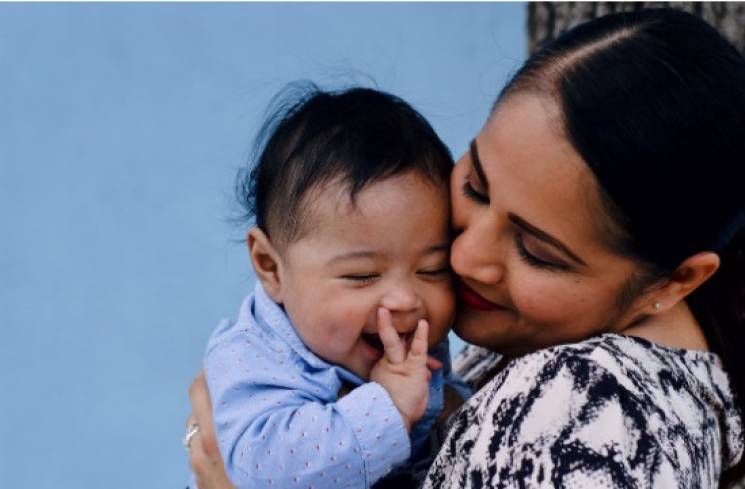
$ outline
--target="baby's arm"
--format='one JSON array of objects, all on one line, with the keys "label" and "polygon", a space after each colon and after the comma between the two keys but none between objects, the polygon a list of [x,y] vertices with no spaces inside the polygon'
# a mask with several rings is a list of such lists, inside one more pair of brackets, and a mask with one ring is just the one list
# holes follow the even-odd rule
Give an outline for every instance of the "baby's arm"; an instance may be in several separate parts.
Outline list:
[{"label": "baby's arm", "polygon": [[408,436],[397,410],[390,397],[380,385],[371,383],[360,386],[336,402],[336,392],[329,392],[329,384],[313,377],[314,373],[300,372],[282,363],[290,360],[266,344],[249,346],[247,338],[239,332],[222,339],[206,356],[206,375],[212,399],[218,441],[229,477],[238,488],[255,489],[266,487],[337,487],[368,488],[394,466],[407,460],[410,452]]}]

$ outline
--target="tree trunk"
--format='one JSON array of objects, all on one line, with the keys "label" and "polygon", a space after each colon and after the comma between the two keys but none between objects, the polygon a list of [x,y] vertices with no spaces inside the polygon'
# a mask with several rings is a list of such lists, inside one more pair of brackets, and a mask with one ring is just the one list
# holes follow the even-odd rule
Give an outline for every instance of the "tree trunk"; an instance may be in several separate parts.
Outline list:
[{"label": "tree trunk", "polygon": [[[669,7],[676,8],[699,15],[716,28],[731,42],[736,46],[741,53],[745,53],[745,3],[737,2],[599,2],[530,2],[528,6],[528,43],[529,53],[533,52],[544,43],[556,37],[561,33],[578,24],[596,17],[610,13],[637,10],[647,7]],[[737,484],[734,489],[745,489],[745,479]]]},{"label": "tree trunk", "polygon": [[648,7],[673,7],[699,15],[725,35],[741,52],[745,53],[745,3],[739,2],[601,2],[530,2],[528,6],[528,46],[531,53],[545,42],[554,38],[562,32],[580,23],[605,14],[624,11],[633,11]]}]

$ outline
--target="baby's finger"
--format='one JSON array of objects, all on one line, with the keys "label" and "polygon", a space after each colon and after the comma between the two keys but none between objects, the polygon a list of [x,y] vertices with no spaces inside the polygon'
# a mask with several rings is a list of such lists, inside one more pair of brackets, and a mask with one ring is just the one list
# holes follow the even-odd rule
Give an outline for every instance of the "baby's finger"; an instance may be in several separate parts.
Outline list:
[{"label": "baby's finger", "polygon": [[395,329],[393,325],[390,311],[382,307],[378,309],[377,317],[378,321],[378,333],[383,344],[385,355],[389,362],[395,364],[402,363],[406,357],[405,346]]},{"label": "baby's finger", "polygon": [[435,358],[431,356],[428,356],[427,359],[426,366],[431,370],[438,370],[442,368],[443,366],[442,362]]},{"label": "baby's finger", "polygon": [[421,362],[421,364],[426,364],[428,356],[427,354],[428,346],[428,333],[429,325],[427,321],[421,318],[418,323],[410,348],[408,357],[417,362]]}]

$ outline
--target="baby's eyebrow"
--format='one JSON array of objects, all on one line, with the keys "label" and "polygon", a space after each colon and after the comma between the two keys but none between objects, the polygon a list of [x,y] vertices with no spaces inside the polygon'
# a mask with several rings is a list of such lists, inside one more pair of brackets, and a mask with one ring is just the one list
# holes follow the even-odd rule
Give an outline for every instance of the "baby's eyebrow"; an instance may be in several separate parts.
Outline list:
[{"label": "baby's eyebrow", "polygon": [[[327,265],[331,265],[340,262],[357,259],[374,259],[379,257],[383,254],[380,251],[363,249],[364,250],[358,250],[342,253],[334,256],[328,260]],[[427,255],[439,253],[447,253],[451,247],[449,241],[426,247],[421,253],[421,255]]]},{"label": "baby's eyebrow", "polygon": [[372,259],[380,256],[380,253],[374,250],[358,250],[349,252],[342,253],[331,258],[328,262],[329,265],[342,261],[357,259],[367,258]]}]

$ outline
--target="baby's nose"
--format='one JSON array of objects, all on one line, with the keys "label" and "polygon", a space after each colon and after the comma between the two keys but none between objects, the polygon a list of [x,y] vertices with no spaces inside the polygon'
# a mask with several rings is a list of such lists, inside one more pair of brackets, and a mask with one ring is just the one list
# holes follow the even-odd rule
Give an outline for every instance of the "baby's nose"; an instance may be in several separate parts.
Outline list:
[{"label": "baby's nose", "polygon": [[396,314],[414,313],[418,311],[422,308],[422,301],[420,297],[413,288],[404,283],[390,289],[384,296],[381,301],[381,306],[388,309],[392,313],[395,319]]},{"label": "baby's nose", "polygon": [[424,303],[414,284],[403,279],[387,289],[379,304],[390,311],[394,328],[401,334],[407,334],[413,332],[416,328],[418,320],[425,317],[425,310]]},{"label": "baby's nose", "polygon": [[403,313],[399,312],[392,312],[391,318],[395,330],[400,334],[408,334],[413,333],[416,329],[419,319],[422,319],[422,315],[415,312],[411,313],[407,312]]}]

